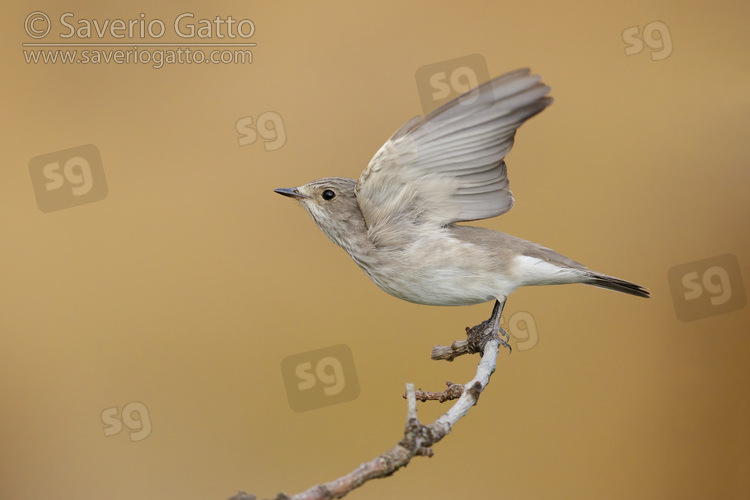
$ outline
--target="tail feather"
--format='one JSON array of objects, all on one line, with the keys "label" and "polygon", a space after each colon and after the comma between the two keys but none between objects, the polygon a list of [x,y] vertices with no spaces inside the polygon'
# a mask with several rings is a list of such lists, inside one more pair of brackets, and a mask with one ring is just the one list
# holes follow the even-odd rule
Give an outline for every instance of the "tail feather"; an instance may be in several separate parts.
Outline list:
[{"label": "tail feather", "polygon": [[650,298],[651,294],[649,290],[637,284],[610,276],[596,273],[592,273],[590,279],[585,283],[595,286],[646,298]]}]

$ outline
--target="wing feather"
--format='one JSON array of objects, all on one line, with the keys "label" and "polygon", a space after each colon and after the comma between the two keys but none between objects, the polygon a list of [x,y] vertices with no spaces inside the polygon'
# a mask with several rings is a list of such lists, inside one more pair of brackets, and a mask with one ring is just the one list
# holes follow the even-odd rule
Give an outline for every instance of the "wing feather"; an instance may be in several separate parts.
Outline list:
[{"label": "wing feather", "polygon": [[393,244],[412,235],[416,224],[444,225],[493,217],[511,210],[514,202],[509,186],[504,158],[512,148],[516,130],[528,119],[540,112],[553,101],[547,95],[550,88],[543,84],[539,75],[532,75],[528,69],[520,69],[495,78],[462,95],[423,117],[414,117],[397,130],[375,155],[361,175],[356,186],[357,199],[368,227],[370,238],[377,244]]}]

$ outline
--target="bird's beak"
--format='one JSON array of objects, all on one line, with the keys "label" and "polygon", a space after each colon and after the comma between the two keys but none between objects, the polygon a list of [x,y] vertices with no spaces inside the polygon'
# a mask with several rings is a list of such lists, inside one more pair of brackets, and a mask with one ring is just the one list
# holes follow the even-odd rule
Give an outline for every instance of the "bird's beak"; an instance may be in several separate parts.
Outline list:
[{"label": "bird's beak", "polygon": [[299,200],[306,199],[310,197],[299,192],[298,188],[280,188],[273,191],[277,193],[289,197]]}]

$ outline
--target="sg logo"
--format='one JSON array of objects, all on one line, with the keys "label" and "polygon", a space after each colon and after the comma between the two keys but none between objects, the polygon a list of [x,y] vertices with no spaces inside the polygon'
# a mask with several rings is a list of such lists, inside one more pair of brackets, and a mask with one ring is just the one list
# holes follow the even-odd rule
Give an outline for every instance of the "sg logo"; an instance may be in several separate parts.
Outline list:
[{"label": "sg logo", "polygon": [[281,362],[282,373],[290,407],[295,411],[300,412],[353,400],[359,395],[359,386],[352,353],[349,347],[342,344],[295,355],[286,358]]},{"label": "sg logo", "polygon": [[236,122],[236,131],[240,136],[238,139],[239,146],[251,145],[255,143],[259,135],[264,141],[264,147],[266,151],[274,151],[280,149],[286,142],[286,134],[282,118],[277,112],[270,111],[259,114],[256,125],[252,116],[241,118]]},{"label": "sg logo", "polygon": [[516,349],[519,351],[529,350],[537,345],[539,338],[537,327],[533,317],[528,311],[519,311],[512,314],[508,319],[506,324],[505,316],[501,316],[501,327],[507,328],[508,333],[516,340]]},{"label": "sg logo", "polygon": [[476,87],[489,79],[489,73],[485,59],[480,54],[473,54],[420,67],[416,72],[416,81],[424,113],[426,114],[458,96]]},{"label": "sg logo", "polygon": [[99,150],[93,145],[85,145],[34,157],[29,163],[29,169],[37,203],[40,210],[45,213],[101,200],[107,195],[108,189]]},{"label": "sg logo", "polygon": [[731,253],[702,260],[676,266],[669,270],[668,277],[677,318],[683,321],[690,321],[742,309],[746,303],[746,295],[737,258]]},{"label": "sg logo", "polygon": [[673,48],[670,31],[667,25],[660,21],[654,21],[644,26],[642,37],[640,34],[640,30],[638,26],[627,27],[622,34],[622,39],[626,43],[625,52],[626,56],[636,55],[642,52],[644,48],[644,42],[651,50],[650,54],[652,61],[659,61],[665,59],[671,55]]},{"label": "sg logo", "polygon": [[104,426],[104,433],[107,437],[119,434],[123,428],[123,422],[130,430],[129,436],[131,441],[140,441],[148,437],[152,431],[152,427],[150,417],[146,406],[142,402],[134,401],[125,405],[122,410],[121,417],[118,411],[118,407],[113,407],[103,410],[101,414],[101,419]]}]

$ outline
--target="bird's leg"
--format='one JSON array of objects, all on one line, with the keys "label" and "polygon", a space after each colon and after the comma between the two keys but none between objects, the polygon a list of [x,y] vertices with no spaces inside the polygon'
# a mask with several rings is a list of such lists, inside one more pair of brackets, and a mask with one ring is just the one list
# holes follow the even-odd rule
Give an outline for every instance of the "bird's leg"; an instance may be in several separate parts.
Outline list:
[{"label": "bird's leg", "polygon": [[500,320],[507,297],[500,299],[496,300],[491,317],[478,325],[470,328],[466,327],[467,339],[454,341],[450,346],[435,346],[432,351],[431,359],[451,361],[457,357],[464,354],[482,353],[487,342],[495,337],[500,344],[512,351],[508,342],[509,336],[500,326]]},{"label": "bird's leg", "polygon": [[507,297],[496,300],[491,317],[487,320],[476,326],[467,330],[467,335],[469,339],[469,348],[470,352],[482,352],[484,346],[489,339],[494,338],[498,338],[500,344],[512,351],[511,347],[508,342],[510,336],[500,326],[500,321],[502,313]]},{"label": "bird's leg", "polygon": [[493,325],[496,325],[497,332],[501,335],[500,342],[503,346],[509,349],[509,353],[513,351],[509,343],[510,337],[508,333],[498,325],[500,325],[501,316],[507,297],[503,297],[502,302],[498,300],[496,301],[490,320],[492,322],[494,321]]}]

